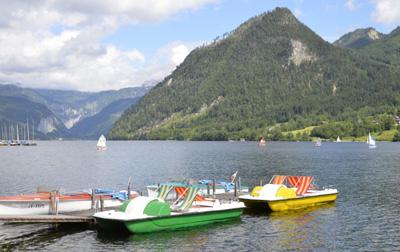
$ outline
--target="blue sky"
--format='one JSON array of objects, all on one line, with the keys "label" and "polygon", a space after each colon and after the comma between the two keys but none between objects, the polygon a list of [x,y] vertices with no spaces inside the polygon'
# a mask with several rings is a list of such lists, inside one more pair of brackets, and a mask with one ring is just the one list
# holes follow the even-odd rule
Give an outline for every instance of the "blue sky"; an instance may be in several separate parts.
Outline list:
[{"label": "blue sky", "polygon": [[171,0],[47,0],[25,1],[0,1],[0,68],[0,83],[19,83],[23,86],[36,88],[67,89],[93,91],[116,89],[156,82],[163,79],[181,63],[193,48],[232,30],[250,18],[278,7],[287,7],[305,24],[326,40],[332,42],[344,34],[357,28],[375,27],[379,32],[388,33],[400,24],[400,0]]},{"label": "blue sky", "polygon": [[301,1],[289,0],[272,1],[260,0],[238,0],[230,1],[224,0],[216,3],[207,5],[198,10],[192,11],[186,11],[170,18],[162,22],[148,24],[130,25],[122,26],[118,31],[111,35],[104,38],[102,42],[115,44],[122,49],[128,49],[133,46],[139,49],[146,54],[150,54],[154,52],[163,45],[173,41],[180,41],[186,43],[199,43],[205,41],[209,41],[216,37],[234,29],[243,22],[256,15],[272,10],[277,7],[287,7],[297,16],[299,20],[309,27],[326,40],[333,42],[342,35],[357,28],[375,27],[379,32],[388,33],[396,27],[399,23],[384,24],[376,22],[372,16],[374,8],[372,1],[354,1],[354,9],[349,9],[346,5],[347,1],[343,0],[305,0]]}]

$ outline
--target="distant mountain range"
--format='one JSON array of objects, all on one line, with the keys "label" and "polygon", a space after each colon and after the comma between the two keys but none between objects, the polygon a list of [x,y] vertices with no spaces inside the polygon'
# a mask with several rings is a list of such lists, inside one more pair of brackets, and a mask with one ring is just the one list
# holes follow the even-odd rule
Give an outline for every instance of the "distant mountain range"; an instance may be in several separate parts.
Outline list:
[{"label": "distant mountain range", "polygon": [[336,41],[333,44],[340,47],[354,49],[361,48],[371,43],[384,37],[384,34],[381,33],[377,31],[373,28],[369,27],[364,29],[360,28],[346,34],[341,37]]},{"label": "distant mountain range", "polygon": [[[399,112],[400,100],[400,70],[398,66],[400,55],[400,38],[398,29],[387,35],[382,34],[371,28],[357,30],[344,36],[333,44],[325,41],[301,22],[287,8],[276,8],[275,10],[252,18],[241,25],[236,29],[213,41],[192,51],[180,66],[145,95],[137,104],[126,111],[111,130],[108,136],[114,139],[180,139],[199,140],[256,139],[262,135],[270,139],[281,139],[285,132],[313,125],[315,129],[312,134],[329,138],[336,138],[338,134],[361,136],[384,125],[375,116],[388,113],[389,119]],[[327,128],[331,123],[335,127]]]},{"label": "distant mountain range", "polygon": [[377,31],[373,28],[359,29],[344,35],[333,43],[335,45],[345,48],[353,49],[359,53],[386,64],[400,66],[400,26],[388,34],[383,34]]},{"label": "distant mountain range", "polygon": [[28,123],[35,128],[36,137],[44,139],[61,138],[96,138],[101,134],[106,134],[113,124],[119,117],[126,108],[136,103],[138,99],[150,90],[150,86],[127,88],[115,91],[87,92],[56,90],[22,88],[16,85],[10,84],[0,84],[0,127],[7,128],[9,132],[11,128],[16,128],[16,125],[24,125]]}]

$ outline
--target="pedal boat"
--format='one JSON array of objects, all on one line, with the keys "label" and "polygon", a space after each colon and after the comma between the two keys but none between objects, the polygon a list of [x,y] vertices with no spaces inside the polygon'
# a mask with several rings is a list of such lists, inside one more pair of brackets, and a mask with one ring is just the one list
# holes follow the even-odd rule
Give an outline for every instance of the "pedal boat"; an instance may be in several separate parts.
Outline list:
[{"label": "pedal boat", "polygon": [[[45,215],[55,213],[65,213],[89,210],[96,207],[94,204],[99,203],[98,199],[102,199],[104,208],[117,207],[121,206],[126,199],[127,191],[114,192],[111,190],[105,190],[97,189],[94,194],[86,192],[62,193],[55,191],[39,192],[31,194],[27,194],[11,196],[0,196],[0,215]],[[131,197],[137,196],[137,192],[131,192]]]},{"label": "pedal boat", "polygon": [[255,187],[249,195],[244,195],[239,197],[239,200],[245,204],[247,208],[268,208],[273,211],[278,211],[295,210],[320,205],[336,201],[338,190],[336,189],[325,189],[319,190],[312,182],[314,178],[311,176],[289,176],[275,175],[267,185]]},{"label": "pedal boat", "polygon": [[197,194],[200,188],[192,187],[187,187],[183,192],[175,203],[170,204],[162,198],[166,198],[165,190],[161,193],[159,198],[143,196],[138,197],[125,203],[121,206],[119,211],[114,210],[96,213],[94,216],[101,229],[114,232],[120,230],[127,231],[131,233],[144,233],[155,232],[165,230],[173,230],[209,224],[211,223],[222,222],[234,219],[239,218],[245,207],[242,202],[236,202],[222,203],[218,200],[210,201],[205,200],[195,201],[195,198],[202,197]]}]

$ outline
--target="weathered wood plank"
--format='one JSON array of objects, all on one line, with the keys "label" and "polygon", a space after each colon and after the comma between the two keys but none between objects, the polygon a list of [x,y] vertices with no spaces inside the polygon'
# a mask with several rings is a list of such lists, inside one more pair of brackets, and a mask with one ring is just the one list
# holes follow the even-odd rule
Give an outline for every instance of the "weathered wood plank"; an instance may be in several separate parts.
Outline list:
[{"label": "weathered wood plank", "polygon": [[66,215],[37,215],[17,216],[10,215],[6,216],[0,216],[0,222],[15,223],[93,223],[95,218],[91,217],[78,216]]}]

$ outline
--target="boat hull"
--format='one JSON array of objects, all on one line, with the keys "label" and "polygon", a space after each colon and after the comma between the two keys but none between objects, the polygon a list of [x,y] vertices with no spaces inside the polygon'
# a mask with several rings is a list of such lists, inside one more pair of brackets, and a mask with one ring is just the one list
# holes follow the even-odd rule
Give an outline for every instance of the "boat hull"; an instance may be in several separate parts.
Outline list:
[{"label": "boat hull", "polygon": [[273,211],[283,211],[300,209],[329,203],[335,201],[337,197],[337,193],[333,193],[331,194],[327,194],[311,196],[306,196],[288,199],[270,200],[252,199],[246,198],[248,199],[239,198],[239,200],[243,202],[248,208],[265,208],[269,209]]},{"label": "boat hull", "polygon": [[239,218],[243,211],[243,208],[234,208],[236,209],[221,210],[217,211],[197,212],[186,213],[159,217],[155,217],[143,219],[127,220],[127,221],[107,219],[96,217],[96,222],[102,229],[109,230],[117,230],[124,229],[132,233],[143,233],[156,232],[166,230],[175,230],[214,223],[228,221],[234,219]]},{"label": "boat hull", "polygon": [[[0,196],[0,215],[42,215],[51,213],[53,208],[57,208],[55,212],[62,213],[89,210],[92,208],[92,198],[91,194],[83,193],[78,193],[63,195],[57,195],[55,198],[55,205],[51,208],[50,193],[46,192],[42,193],[11,196]],[[124,202],[118,199],[114,199],[110,196],[102,195],[95,195],[98,199],[101,197],[103,201],[103,207],[107,208],[112,207],[119,207]]]},{"label": "boat hull", "polygon": [[309,207],[316,206],[328,203],[333,202],[335,201],[337,197],[337,192],[336,194],[332,194],[313,196],[307,196],[299,198],[280,200],[269,201],[267,202],[269,207],[272,211],[283,211],[300,209]]}]

